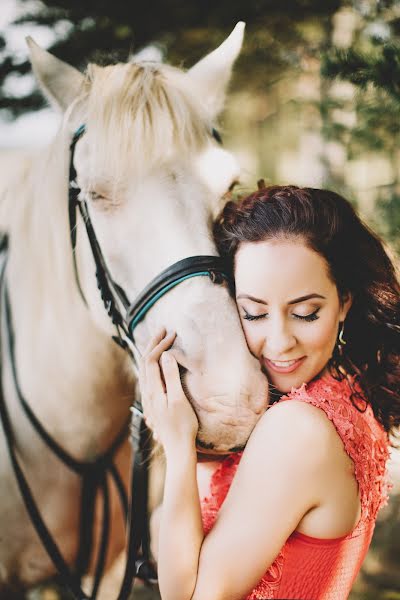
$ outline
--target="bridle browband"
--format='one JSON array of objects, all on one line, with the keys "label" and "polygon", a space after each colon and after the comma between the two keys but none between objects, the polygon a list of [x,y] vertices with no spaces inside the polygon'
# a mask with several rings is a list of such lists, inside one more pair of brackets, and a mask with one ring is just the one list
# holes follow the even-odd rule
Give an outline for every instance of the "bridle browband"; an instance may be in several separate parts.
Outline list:
[{"label": "bridle browband", "polygon": [[[6,235],[0,241],[0,255],[3,260],[0,273],[0,303],[3,308],[14,385],[22,408],[35,429],[54,454],[73,471],[82,476],[81,515],[80,541],[75,571],[71,571],[50,532],[44,523],[17,457],[10,417],[5,403],[3,391],[0,385],[0,413],[10,458],[25,506],[37,533],[56,569],[64,586],[68,589],[76,600],[95,600],[104,568],[109,535],[110,518],[107,473],[111,475],[120,498],[122,511],[127,522],[127,555],[126,566],[118,600],[127,600],[136,576],[148,583],[156,583],[156,573],[150,559],[150,540],[147,509],[148,465],[151,450],[150,435],[144,422],[141,404],[136,398],[132,407],[131,436],[133,456],[129,504],[122,480],[113,462],[113,456],[126,437],[127,426],[123,428],[109,449],[92,463],[79,462],[72,458],[50,435],[37,418],[22,394],[18,379],[15,359],[12,317],[5,278],[8,243]],[[77,208],[82,216],[95,264],[97,284],[106,310],[116,330],[113,340],[129,353],[136,366],[140,355],[134,339],[134,330],[158,300],[171,289],[182,282],[196,276],[208,276],[213,283],[221,283],[224,279],[230,282],[231,277],[224,261],[219,256],[192,256],[179,261],[163,271],[149,283],[134,301],[130,302],[123,288],[115,282],[108,268],[92,224],[86,200],[80,196],[81,192],[76,179],[77,174],[74,165],[75,146],[85,132],[85,126],[81,125],[74,134],[70,146],[69,177],[69,223],[75,278],[83,303],[87,304],[80,282],[76,259],[77,227]],[[92,593],[88,596],[82,590],[80,581],[89,564],[91,554],[95,498],[98,488],[103,492],[103,518],[99,553],[97,559]],[[218,143],[222,143],[219,133],[213,128],[211,134]]]}]

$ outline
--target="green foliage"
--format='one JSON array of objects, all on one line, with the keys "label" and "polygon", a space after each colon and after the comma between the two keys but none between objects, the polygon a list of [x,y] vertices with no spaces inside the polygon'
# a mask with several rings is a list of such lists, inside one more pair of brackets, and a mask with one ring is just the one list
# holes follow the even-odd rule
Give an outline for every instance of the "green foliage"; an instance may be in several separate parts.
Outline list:
[{"label": "green foliage", "polygon": [[[394,249],[400,257],[400,190],[390,187],[386,194],[382,194],[378,197],[378,201],[377,205],[379,213],[381,217],[382,226],[385,237],[391,241]],[[398,550],[400,554],[400,543]]]},{"label": "green foliage", "polygon": [[378,90],[382,90],[400,103],[400,44],[391,43],[384,43],[368,54],[354,48],[350,48],[345,50],[334,48],[331,52],[326,54],[321,70],[322,76],[331,78],[339,77],[350,82],[364,90],[371,84]]},{"label": "green foliage", "polygon": [[[188,67],[220,42],[238,20],[245,20],[248,27],[245,49],[240,61],[236,84],[254,88],[267,86],[281,76],[286,68],[299,69],[305,40],[298,24],[310,20],[328,20],[341,4],[340,0],[255,0],[221,0],[217,3],[211,0],[199,2],[184,2],[180,0],[154,0],[150,3],[135,4],[121,0],[43,0],[36,11],[30,9],[17,20],[16,24],[46,25],[60,32],[50,51],[82,70],[90,60],[101,64],[128,59],[129,54],[156,40],[167,52],[169,62],[181,64],[184,56]],[[20,97],[6,96],[3,90],[7,76],[12,73],[24,74],[30,71],[29,63],[7,53],[0,68],[0,108],[7,107],[14,116],[42,105],[37,94]]]},{"label": "green foliage", "polygon": [[[400,131],[400,45],[398,41],[400,30],[400,20],[397,0],[387,0],[383,2],[366,1],[352,3],[358,18],[358,25],[354,32],[352,45],[346,49],[330,46],[323,55],[321,65],[321,74],[323,78],[348,82],[353,86],[353,99],[336,100],[336,106],[332,109],[329,96],[322,101],[321,110],[324,115],[324,134],[327,139],[338,141],[344,146],[349,160],[365,155],[371,152],[380,153],[392,162],[394,180],[383,189],[376,189],[378,225],[395,248],[400,252],[400,192],[397,157],[399,151]],[[354,113],[353,123],[349,125],[335,117],[335,109],[337,114]]]}]

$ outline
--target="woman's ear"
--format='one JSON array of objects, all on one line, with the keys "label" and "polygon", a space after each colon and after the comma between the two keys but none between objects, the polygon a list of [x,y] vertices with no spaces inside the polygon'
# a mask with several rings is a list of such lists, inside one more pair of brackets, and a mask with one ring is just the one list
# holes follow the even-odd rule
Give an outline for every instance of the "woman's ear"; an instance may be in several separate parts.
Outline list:
[{"label": "woman's ear", "polygon": [[352,294],[348,292],[342,296],[339,317],[339,321],[344,322],[353,302],[353,298]]}]

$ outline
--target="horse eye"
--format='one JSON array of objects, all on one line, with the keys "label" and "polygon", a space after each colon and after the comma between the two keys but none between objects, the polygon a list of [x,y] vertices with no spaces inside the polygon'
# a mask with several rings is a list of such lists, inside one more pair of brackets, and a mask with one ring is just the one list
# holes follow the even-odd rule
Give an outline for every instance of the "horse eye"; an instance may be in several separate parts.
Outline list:
[{"label": "horse eye", "polygon": [[232,192],[236,186],[240,184],[239,180],[234,180],[231,184],[229,188],[228,189],[229,192]]},{"label": "horse eye", "polygon": [[96,201],[107,200],[107,198],[93,190],[91,190],[87,192],[91,200]]}]

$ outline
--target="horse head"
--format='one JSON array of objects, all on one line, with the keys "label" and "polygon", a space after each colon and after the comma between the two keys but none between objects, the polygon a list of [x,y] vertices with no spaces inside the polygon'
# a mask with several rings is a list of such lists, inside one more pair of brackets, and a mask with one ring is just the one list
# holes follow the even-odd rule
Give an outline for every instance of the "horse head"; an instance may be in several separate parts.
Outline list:
[{"label": "horse head", "polygon": [[[223,43],[186,72],[158,62],[136,59],[132,62],[102,67],[90,64],[85,75],[38,47],[32,40],[28,41],[35,73],[47,98],[63,112],[59,138],[65,158],[74,132],[83,124],[86,132],[77,141],[73,164],[80,193],[80,201],[84,201],[109,272],[131,300],[159,273],[175,262],[196,255],[218,255],[212,236],[212,222],[221,198],[239,176],[239,168],[234,158],[215,138],[215,122],[222,108],[233,64],[241,48],[244,24],[240,22]],[[181,367],[183,383],[199,419],[198,446],[207,452],[223,453],[243,448],[251,431],[267,405],[267,383],[258,362],[248,351],[235,305],[226,283],[215,285],[208,277],[195,277],[184,281],[162,296],[137,325],[134,334],[136,346],[142,350],[161,327],[178,332],[172,349]],[[113,335],[114,328],[106,313],[96,285],[93,257],[84,227],[78,222],[76,257],[80,283],[89,308],[88,314],[98,328]],[[64,174],[66,182],[68,160],[64,160]],[[69,202],[65,196],[65,214]]]}]

